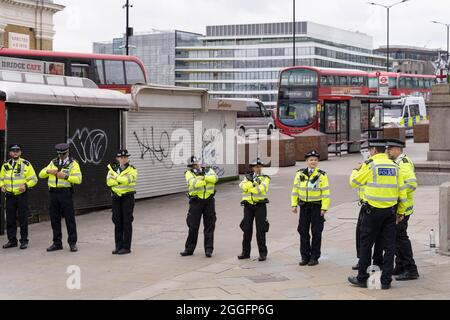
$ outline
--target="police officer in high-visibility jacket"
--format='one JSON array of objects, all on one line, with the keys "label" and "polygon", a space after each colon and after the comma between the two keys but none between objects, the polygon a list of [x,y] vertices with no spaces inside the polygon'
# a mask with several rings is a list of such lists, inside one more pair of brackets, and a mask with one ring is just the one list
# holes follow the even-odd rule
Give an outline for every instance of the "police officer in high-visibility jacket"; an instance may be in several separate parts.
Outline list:
[{"label": "police officer in high-visibility jacket", "polygon": [[397,281],[405,281],[418,279],[419,277],[418,269],[413,257],[412,245],[407,232],[409,220],[414,211],[414,193],[418,186],[416,177],[414,164],[408,156],[404,154],[405,143],[401,141],[393,139],[388,141],[388,154],[391,160],[395,161],[395,162],[405,174],[405,185],[407,197],[405,217],[396,227],[396,254],[395,267],[393,273]]},{"label": "police officer in high-visibility jacket", "polygon": [[21,145],[15,144],[9,147],[9,152],[10,160],[2,165],[0,173],[0,187],[5,194],[6,202],[6,215],[8,243],[3,246],[4,249],[14,248],[18,246],[16,217],[19,216],[21,238],[20,241],[20,249],[27,249],[29,241],[28,238],[28,218],[29,214],[28,201],[28,191],[36,185],[38,181],[36,174],[33,167],[30,162],[21,158],[22,152]]},{"label": "police officer in high-visibility jacket", "polygon": [[132,234],[132,223],[134,219],[133,214],[135,203],[135,188],[137,181],[138,170],[128,162],[130,155],[127,150],[119,150],[116,156],[116,162],[112,163],[108,165],[107,186],[111,188],[112,198],[112,220],[115,226],[115,248],[111,253],[115,255],[123,255],[131,253]]},{"label": "police officer in high-visibility jacket", "polygon": [[[362,222],[364,219],[364,215],[366,211],[366,207],[367,203],[364,198],[364,187],[360,187],[362,188],[357,188],[360,209],[357,222],[356,231],[356,238],[355,236],[356,243],[356,247],[357,259],[360,260],[360,239]],[[373,260],[373,264],[382,268],[383,262],[383,258],[382,239],[378,238],[374,246]],[[359,270],[359,263],[352,267],[352,270]]]},{"label": "police officer in high-visibility jacket", "polygon": [[267,219],[267,205],[269,201],[267,197],[269,186],[271,180],[269,176],[263,174],[263,170],[264,164],[262,160],[258,158],[250,163],[252,170],[252,172],[246,175],[244,179],[240,184],[240,187],[243,192],[243,195],[241,204],[244,208],[244,217],[240,225],[241,230],[244,232],[242,246],[242,252],[238,257],[239,260],[250,259],[251,251],[251,244],[253,232],[253,222],[255,219],[256,227],[256,236],[259,253],[259,261],[264,261],[267,259],[268,251],[266,244],[266,234],[269,230],[269,223]]},{"label": "police officer in high-visibility jacket", "polygon": [[404,187],[404,175],[393,161],[389,159],[386,153],[387,141],[382,139],[373,139],[369,141],[369,149],[371,156],[358,170],[353,170],[351,177],[351,187],[354,189],[364,187],[364,198],[367,203],[361,227],[360,244],[360,255],[358,276],[348,278],[349,282],[360,287],[367,287],[367,281],[369,277],[368,270],[371,264],[371,260],[372,248],[378,238],[381,236],[383,240],[383,248],[384,252],[381,282],[382,289],[390,289],[391,285],[395,250],[395,232],[396,224],[403,220],[405,212],[407,199],[406,191]]},{"label": "police officer in high-visibility jacket", "polygon": [[[320,156],[318,152],[313,150],[305,155],[307,168],[298,171],[295,177],[291,198],[291,203],[293,214],[298,214],[298,207],[300,207],[300,218],[298,227],[298,231],[300,235],[300,249],[301,259],[300,266],[315,266],[319,264],[319,259],[321,255],[321,249],[322,233],[324,228],[325,216],[330,207],[330,188],[327,174],[318,168]],[[312,236],[311,240],[310,229]]]},{"label": "police officer in high-visibility jacket", "polygon": [[214,249],[214,234],[217,218],[215,208],[215,195],[216,193],[215,186],[219,179],[213,168],[203,168],[199,160],[193,155],[189,161],[188,168],[191,168],[185,174],[185,178],[188,186],[189,208],[187,219],[187,224],[189,228],[189,232],[187,240],[185,244],[185,250],[179,254],[184,257],[193,255],[196,248],[201,220],[203,216],[204,232],[204,248],[206,257],[211,259]]},{"label": "police officer in high-visibility jacket", "polygon": [[64,217],[68,234],[68,242],[71,252],[77,252],[77,231],[73,199],[74,185],[80,185],[82,182],[82,175],[79,164],[76,160],[69,156],[70,145],[66,143],[62,143],[55,146],[58,157],[50,162],[48,166],[40,171],[39,178],[44,179],[48,179],[48,184],[50,196],[50,203],[49,212],[53,234],[53,244],[47,250],[47,252],[53,252],[63,249],[62,241],[61,220],[62,216]]}]

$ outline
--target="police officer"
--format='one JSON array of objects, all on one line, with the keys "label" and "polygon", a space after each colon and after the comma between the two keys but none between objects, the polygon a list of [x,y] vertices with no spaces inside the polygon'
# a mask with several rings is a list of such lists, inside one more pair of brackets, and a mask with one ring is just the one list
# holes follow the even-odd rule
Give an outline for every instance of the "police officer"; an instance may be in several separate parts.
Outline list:
[{"label": "police officer", "polygon": [[[292,213],[298,214],[298,206],[300,206],[300,218],[298,227],[298,231],[300,235],[300,247],[301,259],[300,266],[315,266],[319,264],[319,259],[321,255],[321,247],[322,233],[324,228],[325,216],[330,206],[330,190],[328,178],[326,173],[318,168],[320,154],[314,150],[305,155],[307,167],[298,171],[295,177],[291,198]],[[312,242],[311,240],[310,229],[312,234]]]},{"label": "police officer", "polygon": [[115,250],[111,253],[114,255],[123,255],[131,253],[132,231],[133,214],[135,202],[135,188],[137,181],[138,170],[128,162],[130,155],[127,150],[119,150],[116,156],[116,162],[112,163],[108,165],[107,186],[111,188],[112,198],[112,220],[115,226]]},{"label": "police officer", "polygon": [[246,175],[240,186],[243,192],[243,196],[241,204],[244,208],[244,218],[240,225],[241,228],[244,233],[242,247],[243,247],[242,252],[238,257],[239,260],[250,259],[251,249],[251,245],[253,230],[253,221],[256,220],[256,235],[259,252],[259,261],[264,261],[267,259],[268,251],[266,244],[266,234],[269,230],[269,223],[267,219],[267,205],[269,202],[267,197],[269,186],[271,180],[269,176],[263,174],[262,172],[264,165],[263,161],[259,158],[251,162],[252,172]]},{"label": "police officer", "polygon": [[179,254],[184,257],[192,256],[197,246],[198,234],[201,220],[203,215],[204,233],[204,248],[206,257],[211,259],[214,249],[214,234],[216,222],[217,221],[215,207],[215,186],[219,179],[213,169],[209,168],[203,168],[197,158],[194,156],[190,158],[188,168],[191,168],[185,174],[186,181],[188,186],[189,206],[189,210],[187,218],[187,224],[189,228],[189,232],[184,251]]},{"label": "police officer", "polygon": [[388,154],[391,160],[395,161],[395,162],[405,174],[405,185],[407,197],[405,217],[396,227],[396,254],[395,267],[393,273],[396,277],[396,281],[405,281],[418,279],[419,277],[418,269],[413,257],[412,245],[407,232],[409,219],[414,212],[414,193],[417,188],[417,182],[414,165],[410,158],[404,153],[405,143],[399,140],[393,139],[388,141]]},{"label": "police officer", "polygon": [[[367,208],[367,203],[364,198],[364,187],[360,187],[362,188],[357,188],[358,193],[360,210],[359,212],[356,229],[356,238],[355,236],[356,244],[356,250],[358,261],[360,258],[360,245],[361,227],[365,212]],[[374,246],[373,260],[373,264],[377,266],[382,270],[383,261],[382,239],[378,238]],[[354,175],[356,175],[361,168],[362,167],[355,169],[350,177],[350,184],[353,179]],[[359,270],[359,263],[352,267],[352,270]]]},{"label": "police officer", "polygon": [[31,163],[21,158],[22,152],[21,145],[16,144],[9,146],[9,152],[10,160],[2,165],[0,173],[0,186],[6,197],[6,211],[7,229],[8,243],[3,246],[4,249],[18,247],[16,217],[19,216],[21,238],[20,241],[20,249],[27,249],[29,241],[28,238],[28,218],[29,214],[28,201],[28,191],[36,185],[38,181],[35,171]]},{"label": "police officer", "polygon": [[371,263],[371,258],[372,248],[378,238],[382,236],[384,253],[383,260],[383,267],[381,279],[382,290],[390,289],[391,285],[395,250],[395,229],[396,223],[400,222],[404,217],[406,207],[405,204],[407,200],[406,191],[404,187],[404,176],[397,165],[393,161],[389,159],[386,153],[387,141],[380,139],[371,139],[369,142],[369,149],[371,156],[359,169],[352,172],[351,188],[364,188],[364,198],[367,203],[363,221],[361,225],[359,270],[358,276],[348,278],[349,282],[356,286],[363,287],[367,287],[367,281],[369,277],[367,271]]},{"label": "police officer", "polygon": [[63,143],[55,146],[58,157],[50,162],[46,168],[42,169],[39,175],[40,179],[48,179],[48,183],[50,196],[50,203],[49,212],[53,234],[53,244],[46,250],[49,252],[57,251],[63,249],[62,241],[61,222],[62,215],[65,219],[68,235],[68,241],[71,252],[77,252],[77,233],[73,199],[73,189],[74,185],[79,185],[82,181],[82,174],[78,162],[69,156],[70,145]]}]

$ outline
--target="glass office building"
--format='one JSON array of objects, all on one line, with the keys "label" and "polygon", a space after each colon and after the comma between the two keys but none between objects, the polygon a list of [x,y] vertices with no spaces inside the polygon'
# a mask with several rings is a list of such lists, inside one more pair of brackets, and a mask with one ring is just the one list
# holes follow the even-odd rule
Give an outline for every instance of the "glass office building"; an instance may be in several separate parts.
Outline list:
[{"label": "glass office building", "polygon": [[[270,108],[276,106],[278,77],[280,70],[293,65],[293,22],[275,23],[206,26],[206,35],[178,31],[166,32],[153,32],[133,35],[130,40],[131,45],[136,47],[129,51],[143,60],[151,82],[156,83],[208,89],[214,98],[259,98]],[[363,33],[348,31],[310,22],[297,22],[296,27],[296,65],[300,65],[335,68],[350,68],[370,71],[384,69],[386,58],[373,52],[373,38]],[[119,38],[107,43],[94,43],[94,52],[124,54],[123,39]]]},{"label": "glass office building", "polygon": [[[274,23],[210,26],[206,27],[206,34],[196,46],[177,46],[176,57],[176,85],[195,87],[208,89],[215,98],[259,98],[269,107],[275,107],[277,99],[277,83],[280,70],[293,65],[293,23],[285,23]],[[334,68],[347,68],[371,71],[385,68],[386,58],[373,52],[373,37],[357,32],[352,32],[310,22],[297,22],[296,27],[296,65],[312,66]]]},{"label": "glass office building", "polygon": [[[129,38],[130,50],[130,54],[139,57],[143,62],[147,72],[149,83],[167,85],[175,85],[175,51],[176,46],[194,46],[198,44],[201,35],[177,30],[173,31],[161,31],[156,30],[148,32],[136,33]],[[125,37],[121,38],[115,38],[111,41],[107,42],[95,42],[93,45],[93,52],[95,53],[124,55],[126,51],[125,48]]]}]

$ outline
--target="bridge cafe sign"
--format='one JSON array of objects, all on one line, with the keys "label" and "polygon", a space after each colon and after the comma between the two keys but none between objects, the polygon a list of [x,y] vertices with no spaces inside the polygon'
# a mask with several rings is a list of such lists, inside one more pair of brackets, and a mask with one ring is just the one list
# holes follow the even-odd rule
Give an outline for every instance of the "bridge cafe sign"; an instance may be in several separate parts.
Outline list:
[{"label": "bridge cafe sign", "polygon": [[45,73],[45,62],[41,61],[30,60],[20,59],[5,57],[0,57],[0,70],[4,70],[21,72],[34,73],[41,73],[41,74]]}]

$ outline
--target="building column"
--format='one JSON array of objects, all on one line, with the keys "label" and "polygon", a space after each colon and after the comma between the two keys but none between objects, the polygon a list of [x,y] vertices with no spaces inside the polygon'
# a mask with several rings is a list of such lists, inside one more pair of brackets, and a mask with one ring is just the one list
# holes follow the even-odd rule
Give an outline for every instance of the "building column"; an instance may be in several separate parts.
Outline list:
[{"label": "building column", "polygon": [[442,84],[433,87],[431,103],[430,101],[428,107],[430,119],[430,148],[428,154],[428,161],[450,161],[450,127],[448,124],[448,119],[450,119],[450,84]]},{"label": "building column", "polygon": [[5,38],[4,40],[5,32],[6,24],[0,22],[0,48],[3,47],[4,47],[5,43]]}]

